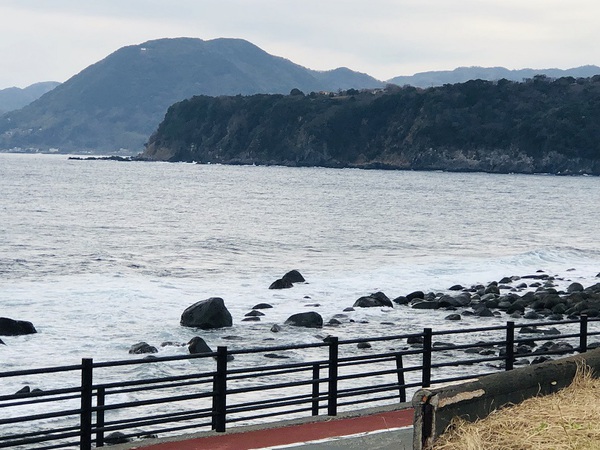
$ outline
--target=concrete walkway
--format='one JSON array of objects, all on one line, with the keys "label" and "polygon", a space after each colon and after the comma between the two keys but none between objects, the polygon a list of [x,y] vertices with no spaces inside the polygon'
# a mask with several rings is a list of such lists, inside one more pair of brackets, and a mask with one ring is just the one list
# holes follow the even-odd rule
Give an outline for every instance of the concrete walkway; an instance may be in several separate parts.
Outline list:
[{"label": "concrete walkway", "polygon": [[244,450],[296,448],[306,449],[334,449],[407,450],[412,449],[412,438],[413,410],[408,408],[375,412],[369,414],[345,417],[325,418],[315,421],[267,427],[245,427],[241,430],[232,429],[225,433],[208,432],[193,436],[184,436],[170,440],[139,442],[109,447],[113,449],[127,449],[142,448],[147,450]]}]

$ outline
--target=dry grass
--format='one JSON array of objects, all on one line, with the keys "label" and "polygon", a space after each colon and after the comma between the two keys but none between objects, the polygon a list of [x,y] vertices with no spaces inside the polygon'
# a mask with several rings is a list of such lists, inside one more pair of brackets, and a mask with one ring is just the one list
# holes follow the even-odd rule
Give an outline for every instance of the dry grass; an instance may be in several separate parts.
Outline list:
[{"label": "dry grass", "polygon": [[594,378],[589,367],[580,366],[571,385],[552,395],[530,398],[517,405],[513,405],[493,412],[485,419],[472,423],[456,419],[451,425],[448,431],[435,442],[433,449],[441,450],[581,450],[600,449],[600,379]]}]

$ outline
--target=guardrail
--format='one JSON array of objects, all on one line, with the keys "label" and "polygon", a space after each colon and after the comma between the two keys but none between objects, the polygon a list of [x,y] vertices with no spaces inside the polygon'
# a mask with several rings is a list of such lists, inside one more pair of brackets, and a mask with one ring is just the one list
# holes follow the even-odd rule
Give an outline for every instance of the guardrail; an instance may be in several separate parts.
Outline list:
[{"label": "guardrail", "polygon": [[[115,443],[114,431],[123,439],[206,430],[224,432],[229,425],[261,422],[275,417],[282,418],[324,414],[335,417],[339,410],[406,402],[408,392],[436,384],[467,380],[503,370],[510,370],[526,358],[556,356],[588,350],[588,338],[599,335],[598,320],[581,316],[578,320],[526,323],[458,330],[434,331],[427,327],[420,333],[345,340],[330,336],[320,343],[232,350],[222,346],[212,353],[104,362],[83,359],[81,364],[0,373],[0,380],[34,377],[47,381],[53,375],[59,376],[59,388],[0,395],[0,448],[28,448],[47,449],[73,447],[89,449]],[[538,333],[516,337],[516,332],[539,331],[540,326],[557,335]],[[456,343],[435,342],[442,337],[452,337]],[[561,345],[537,345],[561,339]],[[273,358],[271,364],[264,364],[264,355]]]}]

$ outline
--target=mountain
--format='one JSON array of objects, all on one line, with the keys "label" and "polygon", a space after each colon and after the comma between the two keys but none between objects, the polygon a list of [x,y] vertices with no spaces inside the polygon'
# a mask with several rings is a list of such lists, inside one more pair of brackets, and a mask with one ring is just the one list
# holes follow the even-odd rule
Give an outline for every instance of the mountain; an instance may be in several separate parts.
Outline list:
[{"label": "mountain", "polygon": [[537,75],[544,75],[551,78],[557,78],[571,76],[577,78],[581,77],[585,78],[600,74],[600,67],[591,65],[578,67],[564,70],[555,68],[547,69],[527,69],[510,70],[503,67],[460,67],[450,71],[433,71],[417,73],[411,76],[398,76],[387,81],[389,83],[401,86],[407,85],[424,88],[430,87],[441,86],[447,84],[463,83],[467,81],[479,79],[483,80],[494,81],[505,79],[513,81],[522,81],[532,78]]},{"label": "mountain", "polygon": [[15,87],[8,88],[0,90],[0,115],[6,112],[19,109],[34,101],[60,84],[61,83],[50,81],[48,82],[42,82],[33,84],[23,89]]},{"label": "mountain", "polygon": [[76,75],[36,101],[20,110],[9,112],[0,118],[0,149],[22,148],[31,147],[45,149],[52,147],[68,152],[114,152],[120,149],[127,149],[134,154],[141,151],[150,134],[154,131],[171,104],[196,95],[248,95],[258,93],[288,93],[295,88],[304,91],[336,91],[340,89],[381,87],[383,83],[367,75],[343,69],[321,72],[310,70],[283,58],[271,55],[249,42],[239,39],[218,39],[206,41],[192,38],[154,40],[122,48]]},{"label": "mountain", "polygon": [[600,75],[589,78],[562,77],[556,80],[540,75],[522,83],[503,80],[496,82],[478,80],[426,89],[389,85],[383,90],[364,91],[350,90],[336,95],[312,94],[217,97],[197,96],[171,106],[139,160],[190,161],[230,164],[273,164],[295,166],[310,166],[531,173],[580,173],[600,175]]}]

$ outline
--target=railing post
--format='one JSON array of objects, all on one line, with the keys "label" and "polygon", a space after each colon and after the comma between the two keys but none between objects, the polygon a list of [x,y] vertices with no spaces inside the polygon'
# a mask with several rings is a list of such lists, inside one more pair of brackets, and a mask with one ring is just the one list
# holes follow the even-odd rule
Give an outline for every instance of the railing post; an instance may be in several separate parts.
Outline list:
[{"label": "railing post", "polygon": [[97,387],[97,399],[96,404],[97,408],[96,415],[96,447],[100,447],[104,446],[104,430],[102,429],[105,425],[105,411],[103,408],[105,405],[105,387]]},{"label": "railing post", "polygon": [[431,382],[431,372],[432,350],[432,328],[425,328],[424,331],[423,351],[422,376],[422,387],[425,388],[430,386]]},{"label": "railing post", "polygon": [[406,403],[406,391],[404,371],[402,354],[398,353],[395,355],[396,365],[397,376],[399,388],[399,399],[401,403]]},{"label": "railing post", "polygon": [[337,337],[330,337],[328,341],[329,343],[329,358],[328,365],[329,363],[328,386],[328,416],[337,416],[337,402],[338,380],[338,356],[339,346]]},{"label": "railing post", "polygon": [[82,359],[81,380],[81,398],[80,421],[80,450],[91,450],[92,438],[91,439],[92,429],[92,399],[93,377],[93,360],[88,358]]},{"label": "railing post", "polygon": [[212,412],[213,418],[212,423],[216,432],[225,432],[226,424],[226,400],[227,378],[227,347],[223,346],[219,346],[217,349],[217,366],[213,386],[214,384],[213,401]]},{"label": "railing post", "polygon": [[320,368],[320,364],[318,363],[313,364],[312,385],[312,399],[311,412],[312,416],[319,416],[319,400]]},{"label": "railing post", "polygon": [[515,341],[514,337],[515,323],[512,321],[508,321],[506,329],[506,337],[505,360],[505,370],[508,371],[513,370],[514,366],[514,345]]},{"label": "railing post", "polygon": [[588,323],[588,317],[585,313],[580,316],[580,339],[579,352],[582,353],[587,351]]}]

